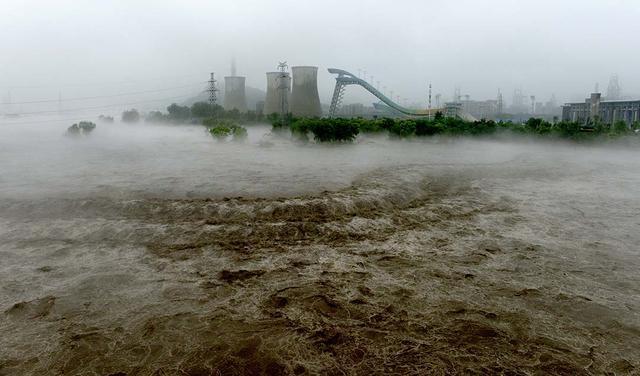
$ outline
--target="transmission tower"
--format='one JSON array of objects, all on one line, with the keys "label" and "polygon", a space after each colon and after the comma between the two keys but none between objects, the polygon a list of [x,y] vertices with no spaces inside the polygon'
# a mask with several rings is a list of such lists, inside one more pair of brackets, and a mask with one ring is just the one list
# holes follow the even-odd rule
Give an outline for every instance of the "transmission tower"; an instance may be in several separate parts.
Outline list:
[{"label": "transmission tower", "polygon": [[432,99],[432,84],[430,83],[429,82],[428,100],[428,115],[430,121],[431,119]]},{"label": "transmission tower", "polygon": [[289,75],[287,71],[288,66],[286,61],[284,62],[279,62],[278,66],[278,70],[280,73],[278,79],[278,89],[280,92],[280,119],[283,123],[283,125],[287,126],[287,121],[289,109],[288,99],[289,93]]},{"label": "transmission tower", "polygon": [[217,90],[216,84],[217,80],[215,80],[213,71],[210,75],[209,86],[210,87],[206,90],[209,94],[209,103],[212,107],[213,106],[217,104],[217,94],[218,88]]}]

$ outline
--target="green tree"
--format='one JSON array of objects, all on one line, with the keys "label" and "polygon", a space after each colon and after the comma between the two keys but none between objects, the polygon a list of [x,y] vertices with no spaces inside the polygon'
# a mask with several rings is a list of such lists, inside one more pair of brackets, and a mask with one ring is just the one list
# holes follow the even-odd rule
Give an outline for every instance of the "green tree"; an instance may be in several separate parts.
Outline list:
[{"label": "green tree", "polygon": [[167,115],[164,114],[159,111],[151,111],[146,115],[145,120],[147,122],[153,122],[157,123],[164,122],[168,121]]},{"label": "green tree", "polygon": [[415,134],[416,128],[416,122],[412,120],[402,120],[394,122],[393,126],[389,130],[390,134],[399,137],[408,137]]},{"label": "green tree", "polygon": [[416,125],[415,134],[418,136],[432,136],[439,133],[443,132],[443,128],[441,124],[435,121],[431,121],[423,119],[420,119],[415,121]]},{"label": "green tree", "polygon": [[234,108],[234,109],[227,111],[225,111],[224,116],[226,118],[234,120],[240,119],[241,115],[240,111],[238,109]]},{"label": "green tree", "polygon": [[169,114],[169,118],[173,120],[181,121],[189,119],[191,116],[191,111],[189,107],[185,106],[180,106],[175,103],[174,103],[167,107],[167,110]]},{"label": "green tree", "polygon": [[612,133],[616,135],[621,135],[626,133],[629,131],[629,127],[627,125],[625,121],[621,120],[615,122],[612,128]]},{"label": "green tree", "polygon": [[201,118],[214,117],[218,117],[224,112],[223,108],[219,105],[212,105],[206,102],[195,102],[191,107],[191,112],[192,116]]},{"label": "green tree", "polygon": [[140,116],[139,112],[135,109],[130,109],[132,110],[125,110],[122,114],[121,118],[123,122],[130,123],[134,123],[139,121],[140,120]]},{"label": "green tree", "polygon": [[314,135],[314,140],[321,142],[351,142],[355,139],[359,132],[358,125],[353,121],[345,119],[313,119],[305,124]]},{"label": "green tree", "polygon": [[542,135],[551,133],[553,126],[551,123],[547,122],[542,119],[538,118],[531,118],[524,124],[528,132]]},{"label": "green tree", "polygon": [[575,139],[578,138],[581,131],[581,127],[580,123],[566,121],[562,121],[556,125],[556,130],[560,137]]}]

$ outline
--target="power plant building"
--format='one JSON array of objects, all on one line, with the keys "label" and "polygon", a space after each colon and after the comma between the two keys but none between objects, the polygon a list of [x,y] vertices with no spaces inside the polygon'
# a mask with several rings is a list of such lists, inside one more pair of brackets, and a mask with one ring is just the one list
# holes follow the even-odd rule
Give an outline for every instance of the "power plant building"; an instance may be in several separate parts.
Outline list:
[{"label": "power plant building", "polygon": [[613,124],[619,121],[624,121],[629,126],[636,122],[640,121],[640,100],[602,100],[601,93],[594,93],[584,101],[586,102],[568,103],[563,106],[562,113],[562,120],[583,123],[593,122],[597,119],[606,124]]},{"label": "power plant building", "polygon": [[289,104],[291,93],[291,78],[288,72],[266,72],[267,80],[267,90],[264,108],[264,114],[269,115],[275,113],[289,113]]},{"label": "power plant building", "polygon": [[245,77],[235,76],[228,76],[224,78],[225,80],[225,92],[223,105],[224,109],[228,111],[236,109],[242,113],[247,112],[247,104],[245,90]]},{"label": "power plant building", "polygon": [[293,80],[291,98],[290,111],[293,116],[306,117],[321,117],[322,113],[317,84],[317,76],[318,68],[311,66],[296,66],[292,68],[292,76]]}]

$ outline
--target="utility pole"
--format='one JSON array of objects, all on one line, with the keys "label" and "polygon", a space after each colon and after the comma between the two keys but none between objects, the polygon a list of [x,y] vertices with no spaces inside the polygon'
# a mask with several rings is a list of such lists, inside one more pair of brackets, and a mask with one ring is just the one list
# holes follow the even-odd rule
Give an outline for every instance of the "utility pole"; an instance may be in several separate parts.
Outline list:
[{"label": "utility pole", "polygon": [[214,72],[210,73],[209,87],[207,91],[209,94],[209,103],[212,107],[217,104],[217,92],[218,90],[216,86],[216,82],[217,82],[214,77]]}]

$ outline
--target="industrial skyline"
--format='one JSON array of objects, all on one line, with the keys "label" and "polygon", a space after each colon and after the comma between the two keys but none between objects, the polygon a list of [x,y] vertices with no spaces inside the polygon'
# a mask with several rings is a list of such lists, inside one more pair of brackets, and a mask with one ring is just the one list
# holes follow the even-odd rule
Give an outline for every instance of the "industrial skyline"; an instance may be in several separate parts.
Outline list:
[{"label": "industrial skyline", "polygon": [[[432,82],[435,92],[449,97],[452,86],[459,85],[474,99],[493,99],[498,88],[509,98],[514,89],[521,87],[538,98],[550,98],[553,93],[561,102],[579,100],[592,90],[595,82],[601,82],[604,89],[610,75],[616,72],[624,83],[624,92],[631,96],[640,93],[640,82],[634,79],[640,57],[632,48],[639,30],[640,3],[636,1],[616,1],[615,7],[607,2],[585,1],[558,1],[514,2],[495,0],[481,3],[466,1],[455,5],[444,2],[407,0],[400,5],[369,1],[355,3],[332,1],[312,3],[256,1],[198,3],[186,2],[177,7],[170,1],[157,3],[144,0],[114,4],[97,2],[78,5],[67,0],[55,3],[27,0],[4,4],[0,22],[9,31],[0,37],[4,52],[0,57],[0,97],[6,97],[10,88],[13,101],[57,97],[62,90],[62,98],[97,94],[94,84],[103,84],[102,92],[113,93],[118,91],[105,86],[123,82],[154,82],[166,77],[199,77],[218,71],[221,82],[228,69],[230,56],[236,56],[248,87],[264,88],[264,73],[279,59],[318,66],[318,88],[321,99],[331,97],[334,81],[325,68],[340,67],[355,73],[359,68],[404,99],[424,101],[425,83]],[[366,14],[368,22],[336,21],[336,9],[347,15]],[[346,95],[362,103],[365,93],[354,90]],[[380,42],[392,36],[395,42],[381,49]],[[213,13],[217,22],[209,22]],[[328,22],[336,26],[327,30]],[[618,51],[629,51],[622,57]],[[22,89],[36,86],[40,89]]]},{"label": "industrial skyline", "polygon": [[[293,82],[288,72],[281,71],[267,72],[265,96],[262,100],[265,114],[283,111],[282,105],[286,102],[286,109],[299,116],[313,116],[332,115],[326,107],[331,103],[331,98],[321,97],[318,90],[318,67],[308,66],[292,67],[294,73]],[[494,98],[477,98],[463,92],[462,87],[458,84],[449,98],[436,91],[435,97],[438,107],[444,108],[444,104],[448,102],[460,103],[461,109],[477,118],[499,118],[501,114],[525,114],[551,117],[562,115],[562,103],[570,103],[570,100],[558,100],[554,93],[548,100],[535,100],[540,98],[534,94],[526,95],[521,87],[515,89],[511,102],[505,101],[499,88]],[[248,106],[245,90],[247,77],[237,75],[236,57],[231,58],[231,76],[224,77],[222,103],[224,108],[228,110],[236,109],[243,112],[256,110],[255,104]],[[382,115],[374,107],[378,99],[368,93],[364,96],[350,98],[343,92],[340,99],[346,109],[338,111],[341,115],[353,116]],[[385,85],[380,92],[399,105],[416,110],[425,110],[431,101],[428,96],[433,94],[433,86],[430,82],[423,98],[408,98],[397,95]],[[618,75],[610,75],[607,92],[603,99],[613,100],[632,99],[624,96]],[[203,91],[209,94],[208,102],[217,101],[217,81],[212,76],[207,83],[207,88]],[[375,81],[373,75],[366,76],[366,70],[359,69],[360,79],[369,78],[372,89],[376,86],[380,88],[380,81]],[[13,104],[9,92],[2,103],[6,113],[10,113],[7,108]],[[302,93],[292,99],[291,93],[292,85],[294,90],[298,87],[298,93]],[[57,105],[61,110],[63,100],[59,91]],[[281,84],[288,93],[283,103]],[[313,108],[301,110],[304,106],[310,106]],[[296,86],[296,70],[298,78]],[[595,85],[598,91],[599,84]],[[160,109],[166,104],[162,103]],[[389,87],[393,88],[393,83]]]}]

